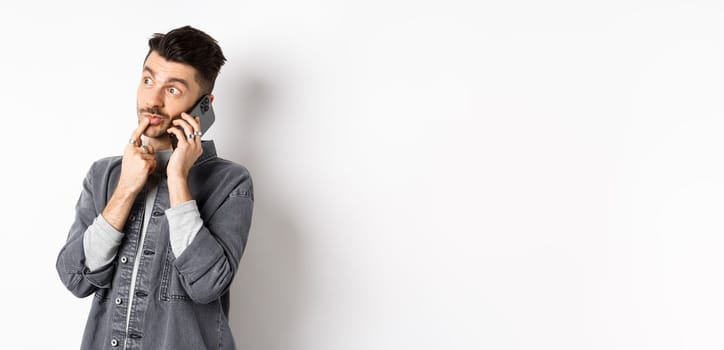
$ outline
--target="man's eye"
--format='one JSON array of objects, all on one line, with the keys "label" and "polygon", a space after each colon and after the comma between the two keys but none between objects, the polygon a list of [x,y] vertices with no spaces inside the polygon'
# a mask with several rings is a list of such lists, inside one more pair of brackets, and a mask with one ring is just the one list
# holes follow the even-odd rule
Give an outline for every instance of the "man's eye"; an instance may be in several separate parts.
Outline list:
[{"label": "man's eye", "polygon": [[180,90],[174,87],[170,87],[168,91],[173,95],[179,94],[180,92]]},{"label": "man's eye", "polygon": [[143,83],[146,85],[150,85],[152,82],[151,78],[146,77],[146,78],[143,79]]}]

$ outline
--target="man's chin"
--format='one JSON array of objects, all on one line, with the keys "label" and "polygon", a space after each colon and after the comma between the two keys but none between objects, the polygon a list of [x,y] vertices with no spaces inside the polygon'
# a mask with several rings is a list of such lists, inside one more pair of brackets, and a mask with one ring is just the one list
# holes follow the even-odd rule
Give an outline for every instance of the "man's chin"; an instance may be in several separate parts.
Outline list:
[{"label": "man's chin", "polygon": [[162,138],[168,138],[168,134],[165,129],[160,128],[156,127],[149,127],[143,132],[144,136],[151,138],[157,139]]}]

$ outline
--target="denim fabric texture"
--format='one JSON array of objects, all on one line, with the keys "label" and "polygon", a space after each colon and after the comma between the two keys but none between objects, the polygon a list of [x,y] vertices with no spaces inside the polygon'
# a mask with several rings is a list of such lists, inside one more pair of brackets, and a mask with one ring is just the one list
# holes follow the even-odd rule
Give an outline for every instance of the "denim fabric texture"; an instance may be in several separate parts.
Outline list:
[{"label": "denim fabric texture", "polygon": [[[83,233],[103,211],[119,180],[122,158],[118,156],[101,159],[92,165],[83,182],[83,188],[76,206],[76,215],[65,244],[60,252],[55,266],[63,284],[77,297],[94,297],[82,340],[81,349],[122,349],[125,343],[127,349],[159,350],[164,349],[236,349],[228,322],[230,299],[229,290],[247,242],[253,210],[253,187],[250,175],[244,166],[217,157],[213,141],[203,141],[203,153],[191,169],[188,178],[189,187],[204,224],[189,246],[178,257],[174,256],[169,241],[169,226],[164,213],[169,207],[168,187],[165,176],[159,179],[158,191],[142,248],[138,246],[144,217],[146,189],[137,196],[123,230],[124,237],[113,262],[92,272],[86,267],[83,244]],[[142,252],[128,329],[126,333],[126,318],[132,271],[138,249]]]}]

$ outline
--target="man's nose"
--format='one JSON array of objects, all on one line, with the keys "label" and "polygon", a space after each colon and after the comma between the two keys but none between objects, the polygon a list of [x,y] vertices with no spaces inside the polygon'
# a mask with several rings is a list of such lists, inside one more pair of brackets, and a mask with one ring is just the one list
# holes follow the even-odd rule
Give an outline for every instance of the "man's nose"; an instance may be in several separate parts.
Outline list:
[{"label": "man's nose", "polygon": [[146,99],[146,107],[153,108],[158,108],[163,107],[163,90],[159,88],[155,89],[150,89],[147,94]]}]

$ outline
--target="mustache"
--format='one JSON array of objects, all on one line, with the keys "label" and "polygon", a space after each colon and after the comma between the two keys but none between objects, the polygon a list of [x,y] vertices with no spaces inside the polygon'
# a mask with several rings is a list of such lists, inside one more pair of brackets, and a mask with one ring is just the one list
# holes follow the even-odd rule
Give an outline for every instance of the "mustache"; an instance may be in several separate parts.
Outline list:
[{"label": "mustache", "polygon": [[139,109],[139,114],[146,113],[156,115],[163,117],[167,119],[170,119],[170,116],[162,112],[160,109],[156,108],[142,108],[144,109]]}]

